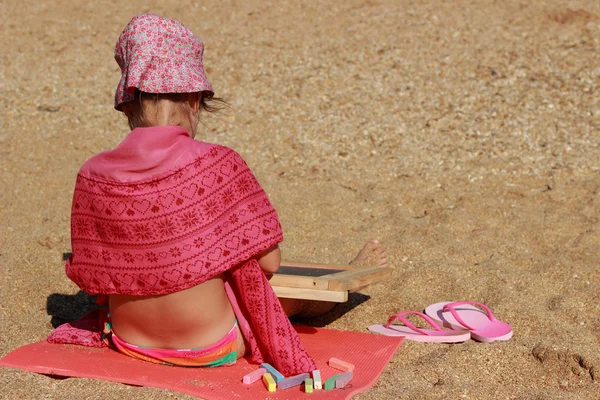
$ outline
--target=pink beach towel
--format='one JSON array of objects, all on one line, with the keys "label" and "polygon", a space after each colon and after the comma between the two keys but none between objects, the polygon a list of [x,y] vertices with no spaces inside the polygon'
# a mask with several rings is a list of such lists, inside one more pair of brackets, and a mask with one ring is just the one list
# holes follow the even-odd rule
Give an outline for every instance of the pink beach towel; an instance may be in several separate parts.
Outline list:
[{"label": "pink beach towel", "polygon": [[259,365],[251,363],[246,359],[241,359],[233,366],[214,368],[185,368],[154,364],[135,359],[108,348],[93,348],[78,346],[50,344],[46,341],[29,344],[14,350],[0,360],[0,367],[14,368],[49,375],[99,379],[141,386],[163,388],[213,400],[250,399],[292,400],[303,399],[343,400],[368,390],[375,382],[404,339],[400,337],[389,337],[364,333],[297,326],[298,335],[314,358],[324,380],[340,372],[328,365],[328,361],[332,356],[355,365],[352,381],[344,389],[316,390],[311,394],[304,393],[302,385],[269,393],[261,381],[248,385],[242,383],[242,376],[258,369]]}]

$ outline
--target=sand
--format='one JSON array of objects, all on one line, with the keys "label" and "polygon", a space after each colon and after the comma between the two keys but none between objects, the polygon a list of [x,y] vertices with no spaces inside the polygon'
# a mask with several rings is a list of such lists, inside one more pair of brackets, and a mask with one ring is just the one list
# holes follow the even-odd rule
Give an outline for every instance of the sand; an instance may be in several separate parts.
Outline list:
[{"label": "sand", "polygon": [[[79,289],[64,276],[62,253],[70,250],[69,217],[75,176],[81,163],[97,152],[115,147],[128,132],[126,120],[111,108],[120,71],[112,58],[114,42],[131,17],[139,12],[152,12],[179,19],[206,42],[205,65],[218,95],[229,101],[232,107],[218,116],[205,116],[200,139],[232,147],[244,156],[277,207],[287,237],[282,247],[287,261],[345,263],[368,238],[377,237],[388,249],[394,278],[366,289],[319,324],[333,328],[360,331],[402,310],[420,310],[436,301],[467,300],[484,302],[514,327],[514,338],[507,342],[446,345],[405,342],[372,389],[357,399],[592,399],[600,395],[600,1],[341,1],[115,1],[91,2],[12,0],[2,2],[2,75],[0,97],[3,112],[0,148],[1,297],[0,356],[22,345],[45,338],[52,331],[51,316],[68,318],[67,311],[46,309],[58,295],[74,295]],[[82,379],[58,380],[30,373],[1,369],[0,399],[153,399],[190,397],[164,391]]]}]

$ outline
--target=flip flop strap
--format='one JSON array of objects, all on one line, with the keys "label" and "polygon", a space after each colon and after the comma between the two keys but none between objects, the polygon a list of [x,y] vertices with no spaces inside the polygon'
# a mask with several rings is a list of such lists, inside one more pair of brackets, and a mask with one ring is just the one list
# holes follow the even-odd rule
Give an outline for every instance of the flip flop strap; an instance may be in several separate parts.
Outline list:
[{"label": "flip flop strap", "polygon": [[447,310],[451,313],[456,320],[458,322],[462,325],[470,330],[473,330],[477,328],[472,327],[465,322],[454,308],[454,307],[462,305],[472,305],[477,306],[483,308],[486,312],[488,317],[492,322],[497,321],[493,314],[491,310],[484,304],[475,302],[456,302],[450,303],[445,305],[442,310],[443,312]]},{"label": "flip flop strap", "polygon": [[413,325],[408,319],[403,316],[408,315],[416,315],[421,317],[431,325],[435,330],[439,331],[443,331],[435,321],[428,316],[420,312],[414,311],[406,311],[394,315],[389,318],[385,328],[389,328],[393,319],[397,319],[401,322],[406,326],[414,331],[424,335],[429,335],[427,332]]}]

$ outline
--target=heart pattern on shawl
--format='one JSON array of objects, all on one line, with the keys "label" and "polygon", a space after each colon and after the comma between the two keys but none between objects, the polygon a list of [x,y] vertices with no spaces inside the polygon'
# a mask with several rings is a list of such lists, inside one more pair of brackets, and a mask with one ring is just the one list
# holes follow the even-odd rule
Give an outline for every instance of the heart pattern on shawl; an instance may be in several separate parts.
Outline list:
[{"label": "heart pattern on shawl", "polygon": [[207,175],[203,177],[202,182],[203,185],[209,188],[212,188],[217,178],[217,175],[213,172],[212,172]]},{"label": "heart pattern on shawl", "polygon": [[190,200],[195,196],[199,186],[194,183],[193,183],[188,186],[184,187],[183,187],[180,193],[182,197],[184,197]]},{"label": "heart pattern on shawl", "polygon": [[150,274],[146,274],[142,273],[138,275],[138,279],[139,278],[137,282],[139,286],[150,288],[154,287],[158,281],[158,277],[154,274],[148,273]]},{"label": "heart pattern on shawl", "polygon": [[134,277],[131,275],[126,273],[122,274],[120,273],[116,273],[115,276],[116,280],[120,285],[124,285],[129,286],[134,282]]},{"label": "heart pattern on shawl", "polygon": [[120,216],[124,213],[127,207],[126,203],[125,203],[121,201],[111,201],[109,206],[111,210]]},{"label": "heart pattern on shawl", "polygon": [[99,213],[103,211],[105,207],[105,205],[103,201],[99,199],[94,199],[92,202],[92,204],[90,210],[93,211],[99,212]]},{"label": "heart pattern on shawl", "polygon": [[182,273],[178,270],[173,270],[171,271],[167,271],[163,272],[162,276],[165,280],[176,283],[181,279]]},{"label": "heart pattern on shawl", "polygon": [[244,235],[247,237],[254,239],[258,239],[258,238],[260,235],[261,231],[258,225],[252,225],[252,227],[244,230]]},{"label": "heart pattern on shawl", "polygon": [[230,239],[226,240],[225,245],[228,248],[233,250],[237,250],[239,248],[240,242],[240,238],[237,236],[235,236]]},{"label": "heart pattern on shawl", "polygon": [[219,170],[224,176],[229,177],[232,171],[233,167],[233,165],[231,161],[228,161],[222,165],[221,166]]},{"label": "heart pattern on shawl", "polygon": [[144,214],[147,212],[151,205],[150,201],[149,201],[145,199],[143,200],[137,200],[133,201],[132,206],[132,208],[139,212],[139,213]]},{"label": "heart pattern on shawl", "polygon": [[172,204],[175,199],[175,195],[171,193],[167,193],[166,195],[160,195],[159,198],[159,203],[164,207],[168,209]]},{"label": "heart pattern on shawl", "polygon": [[186,271],[196,274],[202,274],[204,269],[204,264],[200,259],[195,262],[187,265],[186,267]]},{"label": "heart pattern on shawl", "polygon": [[81,207],[85,209],[89,207],[90,202],[87,196],[86,196],[81,195],[76,198],[78,199],[77,201]]}]

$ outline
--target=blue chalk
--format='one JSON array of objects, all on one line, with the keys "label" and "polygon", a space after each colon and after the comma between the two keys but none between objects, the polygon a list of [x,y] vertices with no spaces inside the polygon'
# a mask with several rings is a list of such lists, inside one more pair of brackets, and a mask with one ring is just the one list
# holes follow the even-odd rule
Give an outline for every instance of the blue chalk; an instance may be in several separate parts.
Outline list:
[{"label": "blue chalk", "polygon": [[286,378],[277,370],[274,367],[267,363],[263,363],[262,365],[261,363],[261,368],[266,368],[267,372],[271,374],[277,383],[278,383]]},{"label": "blue chalk", "polygon": [[288,389],[288,388],[300,385],[304,383],[305,379],[309,378],[309,374],[307,373],[303,373],[301,374],[287,378],[277,383],[277,388],[280,389]]}]

